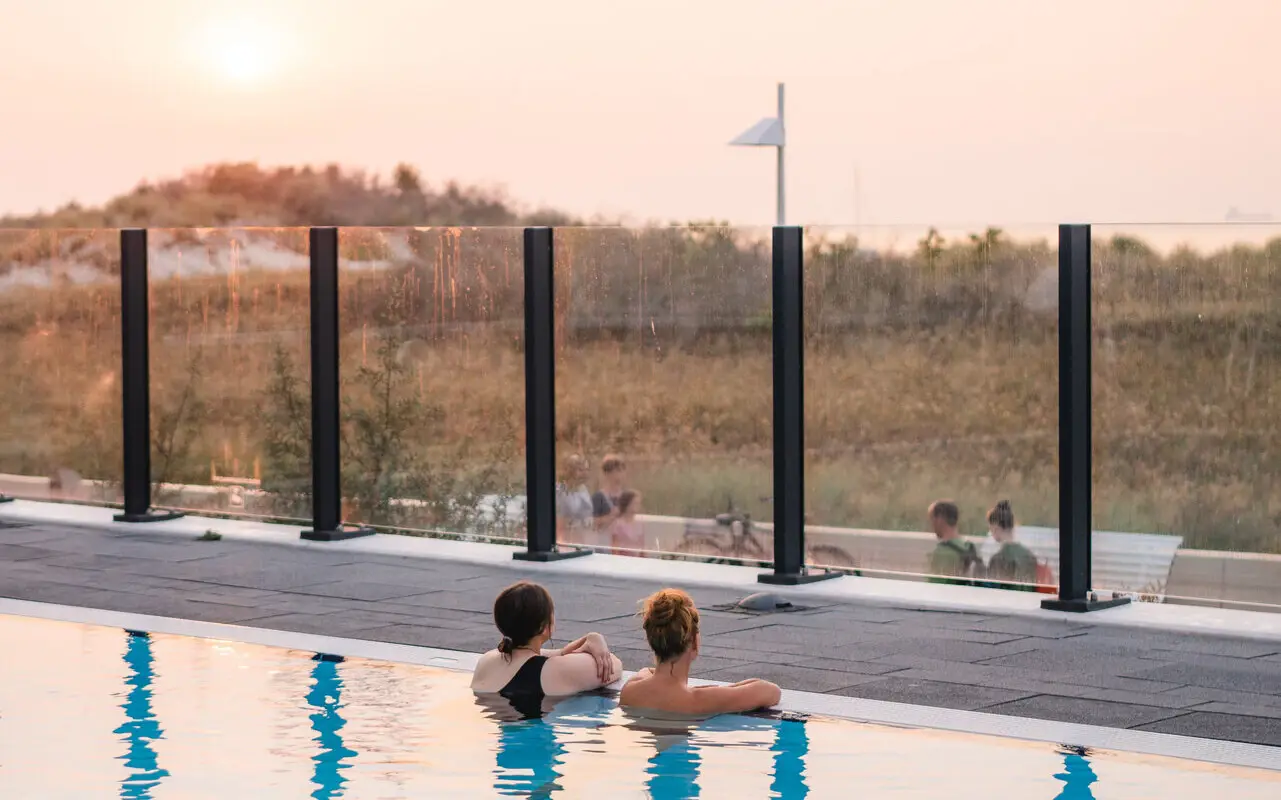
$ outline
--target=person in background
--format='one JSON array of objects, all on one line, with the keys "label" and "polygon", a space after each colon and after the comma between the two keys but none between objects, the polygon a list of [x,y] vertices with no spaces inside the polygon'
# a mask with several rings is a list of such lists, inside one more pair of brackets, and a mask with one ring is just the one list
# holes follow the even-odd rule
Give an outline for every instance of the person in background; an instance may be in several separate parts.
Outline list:
[{"label": "person in background", "polygon": [[586,483],[589,473],[588,461],[581,454],[571,454],[565,460],[561,482],[556,484],[557,541],[576,544],[595,544],[595,529],[593,523],[593,500]]},{"label": "person in background", "polygon": [[599,490],[592,496],[593,514],[598,530],[607,530],[617,516],[617,503],[626,486],[626,464],[619,455],[609,454],[602,459],[601,468],[601,482]]},{"label": "person in background", "polygon": [[948,500],[938,500],[927,509],[930,525],[939,542],[929,556],[928,570],[931,582],[959,585],[971,585],[973,580],[953,580],[952,578],[974,579],[982,570],[982,561],[973,543],[964,540],[958,531],[959,509],[955,502]]},{"label": "person in background", "polygon": [[624,490],[619,496],[616,506],[616,515],[609,529],[611,544],[616,554],[643,556],[639,551],[644,549],[644,538],[643,525],[637,518],[641,505],[641,495],[633,490]]},{"label": "person in background", "polygon": [[642,669],[625,684],[620,694],[620,705],[668,713],[707,716],[723,713],[739,713],[775,705],[782,699],[778,685],[759,679],[749,679],[726,686],[691,687],[688,682],[691,666],[698,656],[701,643],[698,611],[690,595],[677,589],[664,589],[647,598],[643,611],[643,625],[647,640],[655,656],[655,667]]},{"label": "person in background", "polygon": [[990,510],[987,518],[990,534],[1001,546],[997,553],[991,557],[987,570],[988,580],[1026,584],[1028,586],[1008,587],[1034,591],[1037,578],[1037,561],[1035,555],[1025,546],[1015,540],[1015,520],[1011,505],[1007,500],[1001,500]]},{"label": "person in background", "polygon": [[543,649],[554,633],[554,604],[548,591],[540,585],[521,580],[505,589],[495,599],[493,614],[496,625],[502,637],[499,647],[480,656],[474,671],[471,688],[479,693],[496,693],[510,700],[517,709],[535,716],[545,697],[565,696],[596,689],[616,681],[621,677],[622,667],[618,658],[611,653],[604,637],[597,633],[590,633],[559,649]]}]

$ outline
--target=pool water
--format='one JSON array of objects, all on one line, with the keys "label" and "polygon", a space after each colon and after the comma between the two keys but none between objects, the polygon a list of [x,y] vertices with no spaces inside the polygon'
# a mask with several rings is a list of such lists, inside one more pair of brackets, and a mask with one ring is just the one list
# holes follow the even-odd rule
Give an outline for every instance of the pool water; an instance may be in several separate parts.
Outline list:
[{"label": "pool water", "polygon": [[1059,800],[1228,797],[1238,800],[1281,797],[1279,773],[1111,753],[1089,753],[999,738],[879,726],[825,718],[797,721],[729,715],[698,724],[635,719],[621,712],[609,696],[583,696],[546,704],[542,718],[524,719],[498,698],[479,698],[467,689],[469,675],[446,670],[358,659],[342,659],[235,642],[128,632],[118,629],[0,615],[0,798],[306,798],[492,797],[815,798],[1042,798]]}]

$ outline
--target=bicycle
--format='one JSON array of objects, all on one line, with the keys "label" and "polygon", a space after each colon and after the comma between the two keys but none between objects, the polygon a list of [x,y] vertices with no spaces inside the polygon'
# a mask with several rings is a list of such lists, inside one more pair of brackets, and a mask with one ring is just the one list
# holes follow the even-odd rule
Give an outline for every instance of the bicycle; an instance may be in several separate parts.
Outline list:
[{"label": "bicycle", "polygon": [[[772,533],[758,533],[748,513],[736,510],[731,499],[728,511],[717,515],[710,521],[687,521],[681,543],[673,549],[676,553],[709,557],[709,563],[739,563],[753,560],[759,566],[766,566],[773,556]],[[857,561],[842,548],[831,545],[820,544],[806,547],[806,564],[832,568],[859,574]]]}]

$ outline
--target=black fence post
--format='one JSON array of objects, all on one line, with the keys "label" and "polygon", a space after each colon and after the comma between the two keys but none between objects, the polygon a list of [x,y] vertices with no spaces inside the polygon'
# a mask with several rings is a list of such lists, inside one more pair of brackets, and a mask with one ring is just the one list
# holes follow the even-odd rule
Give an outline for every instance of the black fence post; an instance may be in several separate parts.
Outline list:
[{"label": "black fence post", "polygon": [[151,510],[151,459],[149,389],[149,291],[147,253],[147,231],[143,229],[122,229],[120,233],[120,257],[122,355],[123,512],[113,517],[119,522],[150,522],[168,520],[183,516],[180,512]]},{"label": "black fence post", "polygon": [[592,551],[585,549],[558,550],[556,539],[556,462],[554,300],[553,286],[554,256],[553,230],[547,226],[524,229],[524,283],[526,446],[526,490],[527,550],[514,553],[514,559],[543,562],[587,555]]},{"label": "black fence post", "polygon": [[757,576],[760,583],[793,585],[836,577],[841,573],[831,572],[809,573],[805,567],[804,418],[803,367],[804,349],[803,295],[804,279],[803,256],[803,228],[795,226],[781,226],[773,228],[772,257],[773,423],[774,571]]},{"label": "black fence post", "polygon": [[335,541],[371,535],[374,529],[361,526],[344,526],[341,517],[342,492],[341,488],[339,348],[338,229],[333,227],[312,227],[309,232],[310,274],[310,339],[311,351],[312,479],[313,529],[302,532],[301,538],[316,541]]},{"label": "black fence post", "polygon": [[1128,597],[1097,599],[1092,592],[1092,408],[1091,231],[1090,225],[1059,225],[1059,295],[1058,318],[1059,368],[1059,455],[1060,561],[1058,598],[1042,600],[1042,607],[1050,610],[1084,612],[1129,603]]}]

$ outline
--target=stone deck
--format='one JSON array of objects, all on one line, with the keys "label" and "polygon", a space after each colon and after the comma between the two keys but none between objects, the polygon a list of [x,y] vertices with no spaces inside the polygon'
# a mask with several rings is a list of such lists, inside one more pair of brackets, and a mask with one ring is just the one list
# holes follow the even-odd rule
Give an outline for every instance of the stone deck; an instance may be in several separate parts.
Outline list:
[{"label": "stone deck", "polygon": [[[687,587],[703,610],[703,651],[694,671],[699,677],[731,681],[752,676],[768,677],[786,688],[873,699],[1281,746],[1281,642],[1159,632],[1091,624],[1089,617],[1067,620],[851,603],[815,603],[808,610],[756,616],[713,610],[740,595],[724,588]],[[605,634],[628,669],[650,663],[636,614],[637,601],[661,586],[660,582],[545,573],[530,565],[491,566],[233,541],[203,542],[135,527],[124,531],[45,524],[0,525],[0,597],[477,652],[497,643],[490,612],[496,591],[521,576],[531,576],[549,587],[557,603],[558,639],[596,630]]]}]

